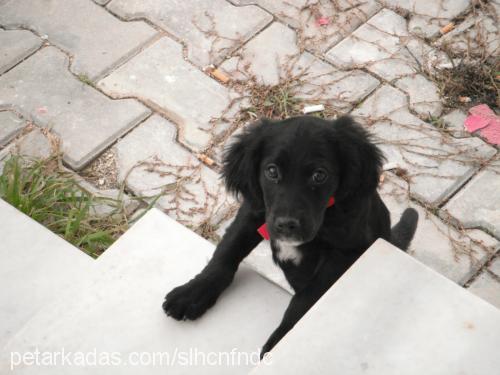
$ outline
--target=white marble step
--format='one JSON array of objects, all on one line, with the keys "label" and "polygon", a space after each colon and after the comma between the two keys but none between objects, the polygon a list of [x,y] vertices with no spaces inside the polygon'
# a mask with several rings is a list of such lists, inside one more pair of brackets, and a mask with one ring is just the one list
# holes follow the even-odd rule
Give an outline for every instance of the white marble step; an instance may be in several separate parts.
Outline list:
[{"label": "white marble step", "polygon": [[[74,291],[70,297],[42,310],[24,326],[5,348],[1,358],[0,373],[10,372],[11,358],[37,350],[42,353],[81,352],[91,356],[95,353],[98,359],[114,354],[119,364],[111,366],[37,366],[23,365],[15,366],[13,374],[107,374],[234,374],[247,373],[258,361],[259,350],[281,319],[290,298],[289,294],[245,266],[241,266],[233,283],[220,298],[216,305],[197,321],[179,322],[165,316],[161,308],[164,295],[174,287],[187,281],[203,268],[213,251],[213,245],[153,208],[116,242],[96,263],[87,287]],[[157,361],[141,367],[133,365],[142,355],[144,361]]]},{"label": "white marble step", "polygon": [[1,199],[0,201],[0,285],[0,350],[13,335],[19,329],[35,314],[44,306],[51,303],[59,294],[69,286],[78,284],[81,279],[85,278],[93,264],[94,260],[67,242]]},{"label": "white marble step", "polygon": [[260,365],[252,371],[253,375],[307,374],[378,375],[421,375],[462,374],[473,375],[500,374],[500,310],[467,291],[386,242],[379,239],[320,300],[271,352],[271,365]]}]

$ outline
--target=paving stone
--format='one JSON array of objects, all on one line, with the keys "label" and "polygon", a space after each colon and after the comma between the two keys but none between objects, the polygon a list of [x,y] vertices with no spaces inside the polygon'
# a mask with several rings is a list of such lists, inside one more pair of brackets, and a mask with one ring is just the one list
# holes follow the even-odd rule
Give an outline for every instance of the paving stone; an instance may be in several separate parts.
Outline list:
[{"label": "paving stone", "polygon": [[[404,46],[404,50],[400,52],[410,53],[413,62],[417,62],[418,71],[425,71],[431,73],[436,72],[436,69],[442,69],[445,67],[449,67],[453,66],[452,62],[447,54],[443,51],[431,46],[421,39],[410,37]],[[452,61],[455,63],[459,60]]]},{"label": "paving stone", "polygon": [[281,81],[295,77],[294,81],[291,87],[294,96],[316,102],[321,102],[341,111],[347,112],[351,109],[353,104],[360,101],[378,86],[379,81],[368,74],[358,70],[342,72],[306,52],[301,53],[297,43],[295,32],[289,28],[279,23],[274,23],[244,46],[238,55],[224,62],[220,68],[228,73],[231,77],[244,80],[254,76],[260,84],[275,85]]},{"label": "paving stone", "polygon": [[126,180],[126,184],[137,196],[152,197],[164,191],[164,195],[157,201],[157,205],[163,209],[169,216],[194,229],[205,222],[213,226],[218,226],[234,202],[230,197],[226,196],[222,182],[219,178],[217,173],[202,164],[189,152],[176,142],[176,127],[171,123],[155,114],[117,143],[116,148],[118,175],[120,181]]},{"label": "paving stone", "polygon": [[396,86],[408,94],[409,98],[409,107],[422,116],[438,117],[441,114],[442,108],[441,100],[438,89],[434,83],[430,81],[421,74],[404,77],[395,82]]},{"label": "paving stone", "polygon": [[436,44],[440,46],[446,46],[449,50],[458,55],[466,53],[473,56],[476,55],[482,58],[486,55],[494,55],[498,56],[498,51],[500,47],[500,36],[498,24],[498,14],[494,14],[494,11],[488,13],[480,10],[473,12],[461,23],[453,30],[440,38]]},{"label": "paving stone", "polygon": [[35,124],[51,128],[60,137],[65,161],[74,169],[80,169],[107,146],[149,114],[149,110],[132,99],[113,101],[76,78],[68,71],[68,57],[54,47],[46,47],[28,59],[0,77],[0,109],[12,106],[27,118],[32,118]]},{"label": "paving stone", "polygon": [[437,20],[431,19],[426,16],[416,15],[411,15],[408,23],[408,27],[411,33],[424,38],[429,38],[438,36],[441,28],[449,23],[446,19]]},{"label": "paving stone", "polygon": [[[130,217],[140,205],[140,202],[136,199],[131,198],[129,195],[124,193],[118,189],[98,189],[88,182],[76,174],[75,179],[80,187],[101,201],[90,209],[95,216],[104,217],[116,214],[118,209],[122,210]],[[121,201],[121,206],[119,206],[114,202]]]},{"label": "paving stone", "polygon": [[25,160],[38,159],[45,159],[51,156],[55,150],[53,150],[51,142],[39,129],[36,128],[25,135],[21,137],[4,149],[0,151],[0,174],[2,173],[6,161],[13,155],[21,155],[27,159]]},{"label": "paving stone", "polygon": [[236,7],[223,0],[214,0],[210,1],[202,0],[185,1],[181,0],[114,0],[106,6],[113,12],[126,19],[140,18],[144,17],[167,31],[187,44],[189,60],[202,67],[212,64],[218,64],[229,54],[272,21],[272,16],[255,6],[241,7]]},{"label": "paving stone", "polygon": [[485,269],[471,284],[468,288],[468,290],[488,302],[500,309],[500,281],[493,275]]},{"label": "paving stone", "polygon": [[13,146],[14,146],[11,150],[11,152],[31,158],[38,159],[44,159],[50,157],[53,153],[53,149],[49,139],[44,135],[40,129],[35,129],[30,132],[18,140]]},{"label": "paving stone", "polygon": [[389,85],[383,85],[378,89],[363,102],[361,106],[357,108],[353,111],[353,115],[361,117],[367,120],[373,120],[386,117],[407,107],[408,102],[404,94]]},{"label": "paving stone", "polygon": [[442,120],[446,126],[446,130],[452,135],[459,138],[471,136],[465,129],[464,124],[467,114],[463,111],[459,109],[455,109],[450,112],[442,117]]},{"label": "paving stone", "polygon": [[100,81],[98,85],[101,89],[115,97],[124,97],[135,96],[152,103],[176,122],[180,127],[179,140],[192,150],[203,151],[213,140],[214,136],[221,135],[230,125],[221,121],[211,124],[211,119],[220,117],[231,101],[232,93],[224,86],[194,67],[183,59],[181,45],[171,39],[163,38],[116,70],[107,77]]},{"label": "paving stone", "polygon": [[297,44],[296,33],[291,29],[275,21],[268,27],[242,47],[242,49],[236,52],[235,56],[223,62],[220,66],[225,72],[230,74],[232,79],[247,79],[251,77],[255,77],[259,83],[273,85],[277,84],[286,73],[286,71],[292,63],[297,60],[300,50]]},{"label": "paving stone", "polygon": [[33,0],[14,0],[0,3],[0,25],[8,28],[27,26],[42,35],[47,35],[49,41],[67,51],[74,57],[71,68],[74,73],[87,75],[91,79],[95,79],[126,58],[152,38],[156,34],[155,30],[143,22],[123,22],[114,17],[101,7],[91,1],[69,0],[52,0],[48,2]]},{"label": "paving stone", "polygon": [[4,30],[0,29],[0,74],[6,71],[38,49],[42,45],[42,40],[27,30]]},{"label": "paving stone", "polygon": [[2,111],[0,114],[0,147],[4,146],[23,128],[26,124],[24,120],[20,118],[12,112],[8,111]]},{"label": "paving stone", "polygon": [[481,171],[443,207],[445,212],[460,222],[466,228],[480,227],[484,228],[492,233],[498,238],[500,237],[500,159],[498,157],[489,164]]},{"label": "paving stone", "polygon": [[384,59],[389,59],[395,55],[401,48],[401,38],[408,38],[408,34],[405,19],[397,14],[387,9],[383,9],[371,18],[363,25],[355,31],[351,35],[329,51],[326,56],[330,60],[335,64],[344,68],[361,66]]},{"label": "paving stone", "polygon": [[402,105],[405,99],[403,94],[390,86],[383,86],[370,97],[357,109],[352,114],[369,127],[381,149],[390,163],[394,163],[406,172],[406,178],[410,180],[412,196],[430,205],[438,205],[458,189],[489,159],[495,154],[496,150],[475,137],[461,139],[457,139],[441,132],[435,127],[424,122],[407,111]]},{"label": "paving stone", "polygon": [[45,159],[51,156],[55,150],[54,150],[51,142],[38,128],[34,128],[29,132],[7,146],[7,147],[0,151],[0,175],[3,171],[5,162],[13,155],[21,155],[28,159]]},{"label": "paving stone", "polygon": [[497,256],[492,262],[489,267],[489,270],[495,274],[496,276],[500,276],[500,256]]},{"label": "paving stone", "polygon": [[416,233],[408,252],[417,259],[453,281],[463,285],[477,272],[500,247],[499,242],[482,231],[478,230],[466,230],[462,234],[446,224],[437,217],[420,206],[415,204],[410,200],[408,184],[401,179],[386,173],[384,181],[380,188],[380,193],[390,212],[393,225],[398,222],[403,211],[408,207],[414,207],[419,212],[419,219]]},{"label": "paving stone", "polygon": [[[362,24],[378,11],[381,7],[375,0],[350,0],[328,1],[293,0],[287,1],[263,0],[232,0],[233,3],[242,5],[253,4],[257,4],[272,13],[278,18],[297,30],[301,45],[310,51],[323,52],[339,42]],[[322,25],[318,24],[318,20],[322,17],[327,19],[328,24]]]},{"label": "paving stone", "polygon": [[464,13],[468,8],[471,2],[470,0],[443,0],[439,1],[427,0],[381,0],[380,2],[384,5],[394,9],[407,11],[410,15],[410,31],[418,36],[430,38],[438,35],[440,28],[448,24],[451,20]]},{"label": "paving stone", "polygon": [[419,113],[429,116],[429,110],[435,115],[439,115],[442,106],[439,101],[438,90],[434,83],[428,80],[422,75],[417,73],[423,70],[432,70],[434,66],[449,61],[445,54],[437,51],[423,42],[411,37],[407,29],[407,22],[403,17],[387,9],[383,9],[326,54],[327,59],[343,69],[364,68],[389,81],[399,80],[399,86],[405,90],[410,96],[410,107]]}]

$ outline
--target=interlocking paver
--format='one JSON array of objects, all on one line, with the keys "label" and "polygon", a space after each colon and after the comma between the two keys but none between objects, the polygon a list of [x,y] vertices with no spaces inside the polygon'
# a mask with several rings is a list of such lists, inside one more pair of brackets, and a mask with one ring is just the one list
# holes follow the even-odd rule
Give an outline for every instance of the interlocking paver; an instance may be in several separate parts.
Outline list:
[{"label": "interlocking paver", "polygon": [[406,171],[407,177],[410,181],[412,195],[425,202],[432,205],[437,205],[451,195],[489,159],[495,154],[496,150],[475,137],[460,139],[453,138],[421,120],[407,111],[404,107],[404,94],[389,86],[383,86],[354,111],[353,115],[359,117],[363,123],[368,123],[370,131],[375,135],[375,139],[385,154],[389,162],[394,163]]},{"label": "interlocking paver", "polygon": [[467,114],[463,111],[459,109],[455,109],[443,116],[442,119],[446,126],[446,130],[455,137],[467,137],[471,135],[465,129],[464,124]]},{"label": "interlocking paver", "polygon": [[419,114],[425,116],[429,115],[433,117],[436,117],[440,115],[442,110],[442,105],[438,89],[435,84],[427,79],[421,74],[403,77],[395,82],[395,85],[403,91],[407,93],[409,97],[409,107]]},{"label": "interlocking paver", "polygon": [[364,101],[360,107],[353,111],[353,115],[362,117],[367,120],[372,119],[377,119],[386,117],[402,109],[406,109],[408,104],[407,99],[403,93],[388,85],[383,85],[378,89],[368,98]]},{"label": "interlocking paver", "polygon": [[410,16],[409,28],[411,32],[417,35],[425,37],[433,37],[439,34],[440,28],[448,24],[453,19],[466,11],[471,3],[471,0],[442,0],[438,1],[430,0],[381,0],[381,3],[392,8],[409,12]]},{"label": "interlocking paver", "polygon": [[143,22],[123,22],[110,14],[100,6],[90,1],[72,0],[53,0],[49,1],[25,0],[16,0],[0,2],[0,25],[10,28],[21,27],[27,27],[43,35],[47,35],[48,41],[67,51],[73,56],[72,69],[75,73],[84,74],[93,79],[101,75],[118,63],[122,61],[148,41],[156,34],[155,30]]},{"label": "interlocking paver", "polygon": [[438,89],[434,83],[419,73],[423,70],[432,70],[434,66],[448,60],[446,56],[421,41],[411,37],[407,29],[407,22],[404,18],[388,9],[383,9],[351,35],[329,51],[326,56],[333,64],[345,69],[360,68],[365,68],[372,72],[389,81],[395,81],[395,84],[408,94],[410,98],[410,107],[418,113],[424,116],[438,116],[442,109]]},{"label": "interlocking paver", "polygon": [[202,67],[212,64],[218,64],[226,56],[272,21],[272,16],[255,6],[241,7],[236,7],[224,0],[193,0],[189,1],[179,0],[113,0],[106,6],[113,12],[126,19],[132,19],[140,17],[145,17],[187,44],[189,60]]},{"label": "interlocking paver", "polygon": [[308,50],[318,52],[323,52],[339,42],[367,20],[381,8],[380,4],[373,0],[343,0],[331,1],[291,0],[287,1],[265,0],[231,0],[236,4],[256,4],[269,11],[281,20],[285,22],[298,31],[300,39],[300,44]]},{"label": "interlocking paver", "polygon": [[329,51],[325,56],[333,63],[343,68],[348,68],[360,66],[366,66],[370,71],[370,64],[374,63],[380,60],[386,60],[399,57],[398,53],[403,47],[402,38],[410,39],[409,38],[405,19],[397,14],[387,9],[383,9],[371,18],[363,25],[355,31],[348,37]]},{"label": "interlocking paver", "polygon": [[62,150],[64,154],[64,159],[73,169],[80,169],[107,146],[149,114],[149,110],[134,100],[113,101],[89,86],[81,82],[68,71],[69,62],[67,56],[54,47],[46,47],[11,70],[0,77],[0,109],[13,106],[17,110],[27,117],[31,117],[36,124],[52,128],[62,140]]},{"label": "interlocking paver", "polygon": [[218,118],[229,105],[231,101],[231,92],[224,86],[208,76],[184,60],[182,56],[182,48],[180,44],[168,38],[163,38],[142,52],[99,82],[98,86],[106,92],[114,96],[136,96],[152,103],[166,113],[180,126],[179,140],[187,146],[197,151],[202,151],[210,144],[214,136],[226,130],[229,125],[220,121],[211,125],[211,118]]},{"label": "interlocking paver", "polygon": [[10,145],[0,152],[0,158],[2,166],[0,168],[3,168],[3,162],[11,155],[21,155],[30,159],[45,159],[51,156],[55,150],[53,149],[53,145],[47,136],[38,128],[34,128],[29,132],[13,142]]},{"label": "interlocking paver", "polygon": [[[486,263],[493,253],[500,248],[499,242],[480,230],[468,230],[461,233],[447,225],[437,217],[426,210],[421,206],[410,201],[408,184],[401,179],[387,174],[380,188],[380,193],[390,212],[392,224],[396,223],[404,209],[409,206],[415,208],[419,214],[419,220],[416,233],[409,250],[410,254],[425,264],[452,280],[460,284],[464,284]],[[481,242],[484,247],[480,246]]]},{"label": "interlocking paver", "polygon": [[500,158],[497,158],[481,171],[443,207],[445,212],[455,218],[466,228],[472,228],[481,227],[486,229],[499,238],[500,238]]},{"label": "interlocking paver", "polygon": [[292,60],[296,60],[300,52],[297,42],[296,33],[287,27],[277,22],[274,22],[258,35],[251,40],[240,50],[235,53],[235,56],[223,62],[219,67],[230,74],[233,79],[247,79],[251,77],[255,77],[259,83],[273,85],[277,84],[284,75]]},{"label": "interlocking paver", "polygon": [[140,201],[133,199],[127,194],[123,193],[120,189],[98,189],[82,178],[76,175],[75,178],[81,188],[95,197],[105,198],[91,207],[91,212],[95,215],[101,217],[109,216],[117,213],[117,207],[115,202],[120,202],[120,209],[130,217],[140,205]]},{"label": "interlocking paver", "polygon": [[25,125],[25,120],[21,119],[15,114],[9,111],[0,111],[0,147],[1,147],[8,143]]},{"label": "interlocking paver", "polygon": [[500,256],[498,256],[492,261],[489,267],[489,270],[497,276],[499,276],[500,278]]},{"label": "interlocking paver", "polygon": [[[440,38],[437,44],[442,46],[446,45],[446,48],[458,55],[466,53],[469,55],[478,55],[481,57],[498,54],[500,46],[500,35],[498,23],[500,14],[489,14],[483,11],[478,11],[471,14],[453,30]],[[498,10],[500,13],[500,4]]]},{"label": "interlocking paver", "polygon": [[202,224],[217,225],[223,218],[233,201],[225,193],[225,189],[217,173],[202,164],[189,152],[176,142],[176,128],[172,123],[158,116],[154,115],[139,126],[116,144],[117,163],[120,181],[125,180],[126,184],[137,196],[152,197],[164,190],[164,194],[158,201],[158,205],[169,215],[184,224],[192,228],[196,228]]},{"label": "interlocking paver", "polygon": [[4,30],[0,29],[0,74],[6,71],[21,61],[39,48],[43,42],[42,40],[32,33],[26,30]]},{"label": "interlocking paver", "polygon": [[360,101],[378,86],[379,81],[368,74],[358,70],[343,72],[336,69],[307,52],[301,53],[297,43],[295,32],[287,27],[279,23],[274,23],[244,46],[236,56],[224,62],[221,66],[232,78],[243,79],[254,77],[262,84],[273,85],[285,80],[290,80],[292,75],[296,77],[293,84],[294,96],[327,103],[338,110],[349,111],[353,104]]},{"label": "interlocking paver", "polygon": [[483,270],[479,276],[474,280],[468,288],[469,291],[473,293],[487,301],[500,309],[500,277],[493,275],[487,270]]}]

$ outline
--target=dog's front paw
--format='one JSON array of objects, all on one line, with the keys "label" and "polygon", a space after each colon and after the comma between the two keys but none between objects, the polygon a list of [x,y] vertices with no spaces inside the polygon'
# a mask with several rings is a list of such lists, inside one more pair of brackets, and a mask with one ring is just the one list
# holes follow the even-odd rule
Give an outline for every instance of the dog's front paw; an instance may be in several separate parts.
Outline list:
[{"label": "dog's front paw", "polygon": [[195,320],[206,312],[210,307],[214,305],[220,293],[215,288],[204,280],[196,278],[181,286],[175,288],[170,292],[166,296],[162,307],[166,314],[178,320]]}]

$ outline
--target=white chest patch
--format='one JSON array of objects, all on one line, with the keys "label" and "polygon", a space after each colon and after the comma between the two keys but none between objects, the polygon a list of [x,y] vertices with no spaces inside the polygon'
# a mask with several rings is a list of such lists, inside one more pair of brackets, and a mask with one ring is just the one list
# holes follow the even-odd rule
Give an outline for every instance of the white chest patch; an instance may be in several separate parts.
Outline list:
[{"label": "white chest patch", "polygon": [[290,241],[292,242],[286,241],[275,241],[275,245],[277,249],[277,258],[282,262],[290,261],[297,265],[301,263],[302,257],[302,253],[298,250],[297,246],[301,244],[300,242]]}]

